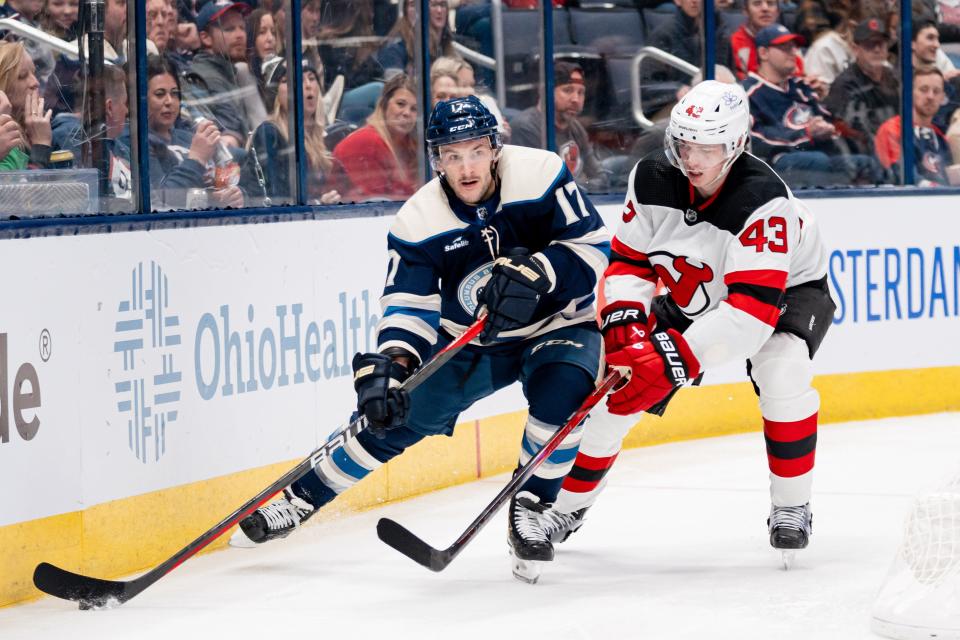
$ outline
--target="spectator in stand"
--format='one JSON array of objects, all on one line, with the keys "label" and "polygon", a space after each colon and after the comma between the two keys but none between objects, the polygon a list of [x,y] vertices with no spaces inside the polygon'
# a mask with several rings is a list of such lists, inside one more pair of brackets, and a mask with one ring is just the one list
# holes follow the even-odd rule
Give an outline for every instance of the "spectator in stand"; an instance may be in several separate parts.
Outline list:
[{"label": "spectator in stand", "polygon": [[168,25],[166,13],[167,4],[165,0],[146,0],[146,31],[148,40],[155,46],[155,51],[147,53],[161,54],[166,51],[168,43],[172,34],[168,29]]},{"label": "spectator in stand", "polygon": [[[414,25],[418,19],[417,14],[418,3],[413,0],[404,0],[404,10],[387,36],[388,41],[377,54],[377,59],[387,76],[391,70],[400,70],[408,74],[413,74],[414,50],[420,44],[416,42]],[[453,37],[448,24],[449,10],[447,0],[430,0],[429,32],[430,58],[435,59],[441,56],[456,56],[453,47]]]},{"label": "spectator in stand", "polygon": [[186,0],[180,0],[177,7],[177,23],[172,36],[173,43],[168,54],[169,58],[173,60],[177,69],[188,69],[196,54],[201,48],[201,44],[196,22],[197,16],[191,7],[191,3]]},{"label": "spectator in stand", "polygon": [[[39,90],[39,83],[36,77],[34,63],[20,42],[0,42],[0,89],[9,101],[9,113],[0,117],[0,155],[0,170],[15,170],[38,167],[43,168],[49,166],[52,147],[51,110],[45,108],[45,101]],[[16,127],[16,137],[12,132]],[[9,145],[15,139],[15,144]]]},{"label": "spectator in stand", "polygon": [[[702,34],[701,29],[703,5],[702,0],[673,0],[678,8],[673,19],[656,29],[650,37],[650,45],[680,58],[697,66],[702,65]],[[641,79],[645,86],[649,85],[644,91],[644,110],[650,113],[654,113],[677,100],[679,95],[689,90],[689,76],[673,68],[651,60],[646,66],[650,69],[648,76]],[[716,40],[717,64],[729,66],[730,48],[727,44],[726,28],[722,13],[718,13],[716,23]]]},{"label": "spectator in stand", "polygon": [[279,56],[278,47],[278,33],[274,21],[274,16],[268,9],[258,8],[247,17],[247,48],[250,71],[256,79],[260,93],[265,105],[269,110],[271,106],[266,97],[266,80],[264,72],[264,64]]},{"label": "spectator in stand", "polygon": [[159,209],[185,208],[187,191],[192,188],[206,188],[213,205],[242,207],[244,202],[243,192],[236,185],[217,189],[212,187],[213,159],[222,138],[217,126],[210,120],[198,121],[194,132],[180,118],[181,96],[179,80],[175,68],[161,56],[149,56],[147,67],[148,84],[147,93],[149,134],[148,138],[151,191],[158,196],[153,204]]},{"label": "spectator in stand", "polygon": [[778,23],[760,30],[756,36],[759,70],[750,73],[743,84],[750,101],[750,110],[753,121],[751,132],[754,153],[769,163],[793,187],[811,187],[821,185],[859,183],[874,184],[879,180],[880,168],[875,158],[859,155],[844,155],[836,142],[837,132],[830,113],[821,105],[813,88],[796,75],[797,40],[801,38]]},{"label": "spectator in stand", "polygon": [[477,86],[472,65],[461,57],[441,56],[433,61],[431,68],[431,73],[441,70],[452,74],[456,77],[460,96],[476,95],[495,117],[504,143],[510,143],[512,130],[503,115],[494,97],[483,88]]},{"label": "spectator in stand", "polygon": [[104,21],[105,57],[115,60],[119,64],[125,62],[127,57],[126,46],[126,34],[127,0],[105,0]]},{"label": "spectator in stand", "polygon": [[890,40],[882,21],[876,18],[867,18],[858,24],[853,34],[855,62],[840,74],[832,84],[830,92],[823,104],[834,115],[834,122],[853,153],[874,156],[873,137],[879,126],[899,112],[900,96],[899,81],[888,63],[889,46]]},{"label": "spectator in stand", "polygon": [[44,4],[44,0],[7,0],[6,3],[14,13],[19,15],[18,19],[25,23],[38,28],[41,26],[39,22],[40,15]]},{"label": "spectator in stand", "polygon": [[847,7],[839,6],[831,19],[835,26],[820,33],[807,50],[804,61],[808,73],[819,78],[828,89],[837,76],[855,61],[853,33],[855,27],[861,20],[860,3],[854,2]]},{"label": "spectator in stand", "polygon": [[42,9],[39,20],[42,28],[46,33],[67,41],[77,39],[76,29],[79,10],[79,0],[46,0]]},{"label": "spectator in stand", "polygon": [[[430,82],[431,92],[431,108],[439,102],[455,98],[460,97],[461,91],[457,74],[442,64],[438,66],[435,61],[431,66]],[[442,57],[439,61],[446,57]]]},{"label": "spectator in stand", "polygon": [[[381,77],[381,68],[375,56],[380,44],[373,31],[374,13],[373,0],[325,0],[323,7],[323,12],[319,27],[319,54],[322,59],[324,71],[323,86],[330,86],[338,75],[344,76],[345,88],[349,89],[366,84]],[[338,39],[355,38],[359,40],[356,45],[345,45]]]},{"label": "spectator in stand", "polygon": [[[128,124],[128,100],[127,89],[128,81],[126,73],[122,68],[114,65],[106,65],[103,70],[105,136],[104,141],[105,151],[108,155],[110,192],[105,195],[132,201],[132,183],[130,167],[130,152],[127,142],[119,142],[120,138]],[[83,147],[89,140],[83,121],[83,114],[79,109],[74,112],[62,112],[55,115],[52,120],[52,131],[53,147],[58,150],[69,151],[76,160],[83,158]],[[78,85],[83,84],[83,79],[79,75],[75,81]],[[82,90],[82,86],[77,86],[73,91],[79,94]]]},{"label": "spectator in stand", "polygon": [[200,98],[223,97],[208,105],[203,115],[216,123],[221,129],[225,145],[243,149],[251,126],[245,103],[241,99],[242,89],[234,63],[246,60],[246,32],[244,17],[250,10],[248,4],[217,0],[209,2],[202,7],[196,20],[202,47],[193,59],[189,71],[192,97]]},{"label": "spectator in stand", "polygon": [[[743,7],[747,19],[730,37],[731,58],[734,65],[734,72],[739,80],[743,80],[749,72],[757,70],[758,65],[755,38],[755,34],[764,28],[778,22],[780,17],[779,0],[745,0]],[[797,66],[797,75],[804,76],[803,59],[798,57]]]},{"label": "spectator in stand", "polygon": [[[294,202],[290,175],[295,148],[291,145],[288,127],[289,111],[289,95],[286,64],[281,62],[272,68],[267,85],[269,94],[273,96],[271,115],[257,130],[251,141],[241,176],[241,184],[248,194],[288,203]],[[303,96],[304,146],[307,158],[307,195],[311,204],[336,204],[349,190],[343,168],[327,149],[324,142],[324,125],[325,119],[320,91],[320,73],[312,67],[303,66]]]},{"label": "spectator in stand", "polygon": [[[586,87],[582,67],[566,61],[557,61],[554,65],[554,123],[556,149],[576,181],[589,191],[605,191],[609,184],[609,177],[603,168],[585,129],[578,119],[584,108]],[[543,107],[539,104],[521,112],[512,122],[512,144],[542,149],[543,141]]]},{"label": "spectator in stand", "polygon": [[418,108],[416,96],[417,86],[407,74],[399,73],[386,82],[373,114],[367,120],[367,124],[353,132],[340,142],[334,150],[334,156],[342,164],[353,187],[352,198],[356,200],[379,199],[405,199],[414,193],[418,180],[417,150],[420,143],[414,131]]},{"label": "spectator in stand", "polygon": [[937,67],[947,81],[960,76],[960,72],[955,67],[947,55],[943,51],[941,45],[938,25],[934,20],[924,19],[912,24],[912,59],[914,67],[925,65],[933,65]]},{"label": "spectator in stand", "polygon": [[[946,168],[953,163],[947,140],[943,133],[932,121],[945,97],[943,74],[934,66],[921,66],[913,70],[913,87],[914,167],[917,184],[921,186],[940,186],[949,184]],[[901,116],[895,115],[881,125],[876,135],[875,148],[881,165],[901,175],[902,168],[900,164],[902,127]]]}]

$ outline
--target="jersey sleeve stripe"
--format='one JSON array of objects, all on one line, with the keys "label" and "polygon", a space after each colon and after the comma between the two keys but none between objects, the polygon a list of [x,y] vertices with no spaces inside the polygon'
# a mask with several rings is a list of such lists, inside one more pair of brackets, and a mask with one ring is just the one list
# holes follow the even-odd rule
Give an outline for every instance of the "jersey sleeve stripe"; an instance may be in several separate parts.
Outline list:
[{"label": "jersey sleeve stripe", "polygon": [[606,277],[615,276],[633,276],[641,278],[651,283],[656,284],[657,278],[653,271],[649,266],[649,262],[646,267],[631,261],[622,261],[613,259],[605,272]]},{"label": "jersey sleeve stripe", "polygon": [[755,285],[738,283],[729,286],[728,295],[737,294],[749,296],[763,303],[779,307],[784,291],[781,289]]},{"label": "jersey sleeve stripe", "polygon": [[781,290],[785,289],[788,274],[784,271],[778,270],[767,269],[765,270],[750,270],[736,271],[725,274],[724,281],[727,286],[738,283],[776,288]]},{"label": "jersey sleeve stripe", "polygon": [[772,327],[775,327],[779,318],[779,307],[762,302],[751,296],[735,293],[731,293],[725,301],[730,306],[743,312]]},{"label": "jersey sleeve stripe", "polygon": [[644,253],[636,250],[623,242],[616,236],[614,236],[611,241],[611,250],[617,254],[629,259],[641,262],[649,262],[648,256]]},{"label": "jersey sleeve stripe", "polygon": [[441,307],[441,298],[439,294],[423,295],[418,295],[407,292],[399,292],[385,295],[380,298],[381,309],[386,309],[401,307],[413,308],[430,311],[439,311]]}]

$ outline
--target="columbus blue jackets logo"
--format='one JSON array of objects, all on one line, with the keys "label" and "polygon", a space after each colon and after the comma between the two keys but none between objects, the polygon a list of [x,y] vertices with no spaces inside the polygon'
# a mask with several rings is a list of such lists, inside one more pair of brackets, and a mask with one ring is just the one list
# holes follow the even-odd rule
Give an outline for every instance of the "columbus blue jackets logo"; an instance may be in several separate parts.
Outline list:
[{"label": "columbus blue jackets logo", "polygon": [[490,278],[493,262],[491,261],[479,267],[467,275],[461,282],[457,290],[457,297],[463,309],[470,315],[474,315],[478,305],[478,300],[477,296],[479,289],[483,287]]},{"label": "columbus blue jackets logo", "polygon": [[811,106],[807,104],[794,102],[784,115],[783,122],[786,127],[797,130],[803,130],[808,126],[813,116],[813,110]]}]

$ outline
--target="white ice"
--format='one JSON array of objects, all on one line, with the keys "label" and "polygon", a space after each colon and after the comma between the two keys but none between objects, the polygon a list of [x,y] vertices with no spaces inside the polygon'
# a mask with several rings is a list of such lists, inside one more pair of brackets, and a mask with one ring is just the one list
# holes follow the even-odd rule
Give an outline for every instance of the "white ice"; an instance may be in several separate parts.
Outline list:
[{"label": "white ice", "polygon": [[306,528],[290,538],[252,550],[232,549],[192,559],[134,599],[114,610],[79,611],[75,604],[50,598],[0,611],[0,638],[60,640],[242,638],[522,639],[574,640],[623,638],[807,640],[875,638],[868,629],[870,607],[899,543],[902,520],[914,492],[957,467],[960,456],[960,413],[822,426],[819,437],[814,495],[814,537],[789,572],[781,569],[779,555],[768,546],[765,521],[769,505],[764,444],[759,433],[664,445],[625,452],[611,474],[609,486],[582,529],[563,545],[537,585],[525,585],[510,576],[502,512],[443,573],[433,574],[378,541],[374,527],[379,516],[394,518],[438,548],[450,544],[507,480],[503,475]]}]

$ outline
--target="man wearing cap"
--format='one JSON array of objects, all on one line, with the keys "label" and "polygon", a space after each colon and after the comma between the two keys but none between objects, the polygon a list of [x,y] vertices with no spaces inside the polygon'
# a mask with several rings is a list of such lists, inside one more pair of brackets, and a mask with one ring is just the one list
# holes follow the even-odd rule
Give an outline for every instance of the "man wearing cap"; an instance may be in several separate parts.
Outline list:
[{"label": "man wearing cap", "polygon": [[900,93],[899,81],[888,62],[890,38],[882,21],[876,18],[867,18],[856,26],[853,36],[855,61],[837,76],[823,105],[834,115],[838,126],[852,153],[874,155],[873,136],[881,124],[899,112]]},{"label": "man wearing cap", "polygon": [[246,59],[246,30],[243,16],[250,12],[250,6],[244,3],[218,1],[205,4],[199,12],[196,21],[202,48],[195,56],[190,66],[187,79],[190,85],[192,97],[225,96],[200,110],[196,115],[205,117],[215,122],[221,130],[222,140],[229,146],[242,147],[251,128],[242,97],[235,64]]},{"label": "man wearing cap", "polygon": [[[554,116],[555,138],[557,151],[576,180],[589,191],[604,191],[608,185],[608,178],[596,155],[585,128],[577,118],[583,111],[585,100],[585,86],[582,68],[574,63],[559,61],[554,64]],[[542,110],[539,104],[523,111],[511,122],[512,132],[511,143],[520,146],[539,148],[543,147]]]},{"label": "man wearing cap", "polygon": [[[762,29],[777,23],[780,15],[779,0],[745,0],[744,9],[747,19],[731,36],[730,45],[735,72],[738,80],[744,80],[749,72],[757,70],[758,66],[755,35]],[[797,69],[796,75],[800,76],[804,75],[803,59],[798,54]],[[797,44],[804,45],[803,41]]]},{"label": "man wearing cap", "polygon": [[879,165],[875,158],[859,155],[845,155],[837,142],[838,134],[832,115],[820,102],[813,88],[796,75],[797,41],[801,38],[782,25],[774,24],[761,30],[756,37],[759,64],[757,72],[750,72],[743,84],[750,101],[750,109],[753,120],[751,131],[754,154],[768,162],[793,187],[810,187],[830,184],[875,183],[879,173]]}]

